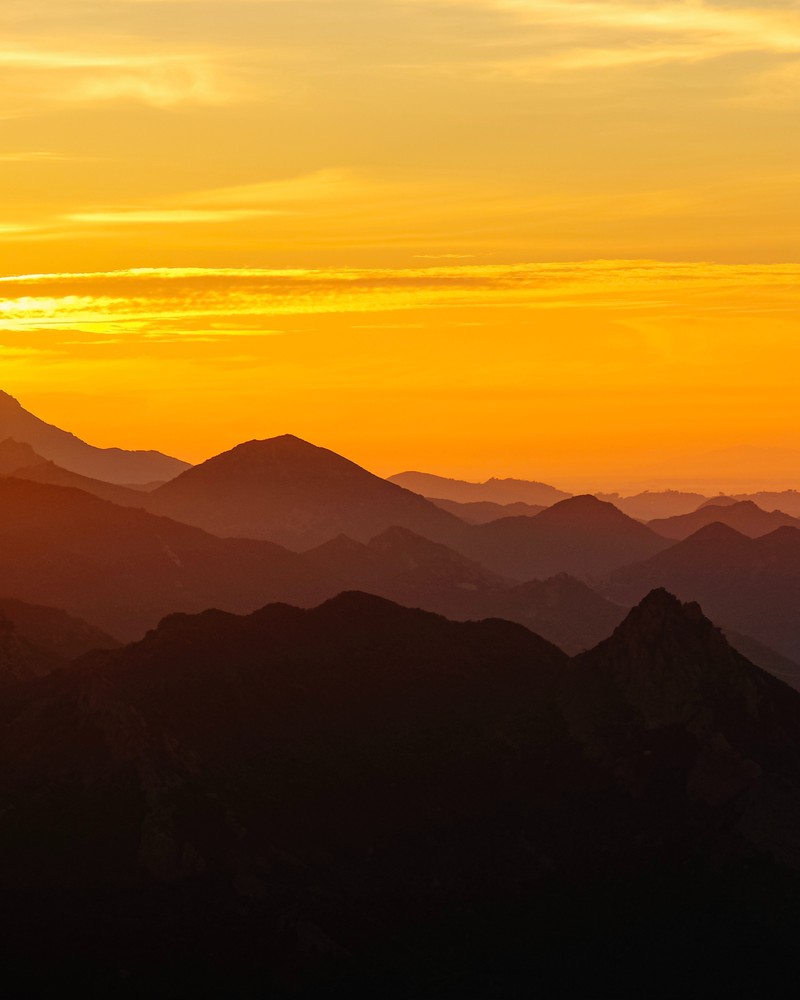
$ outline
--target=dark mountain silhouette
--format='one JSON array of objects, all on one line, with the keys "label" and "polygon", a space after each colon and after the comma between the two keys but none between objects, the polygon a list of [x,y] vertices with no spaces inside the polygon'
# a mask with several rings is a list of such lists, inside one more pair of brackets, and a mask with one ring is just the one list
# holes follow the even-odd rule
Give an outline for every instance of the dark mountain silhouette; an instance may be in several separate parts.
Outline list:
[{"label": "dark mountain silhouette", "polygon": [[633,603],[655,586],[664,586],[684,599],[699,601],[719,624],[756,639],[794,661],[800,660],[800,633],[797,626],[797,610],[800,605],[800,530],[786,526],[759,538],[751,539],[720,523],[714,523],[649,559],[611,573],[602,591],[613,600]]},{"label": "dark mountain silhouette", "polygon": [[706,525],[717,522],[730,526],[740,533],[752,537],[758,537],[769,533],[782,526],[800,527],[800,520],[780,511],[766,512],[751,501],[738,501],[730,504],[716,505],[705,505],[693,512],[676,517],[655,520],[648,522],[648,527],[664,537],[679,540],[685,539]]},{"label": "dark mountain silhouette", "polygon": [[612,503],[630,517],[645,522],[655,519],[682,515],[695,510],[706,499],[701,494],[669,490],[664,491],[645,491],[635,495],[623,497],[618,494],[596,494],[598,498]]},{"label": "dark mountain silhouette", "polygon": [[296,549],[307,549],[343,534],[358,540],[367,540],[388,527],[401,526],[440,541],[455,541],[466,526],[460,520],[421,497],[376,476],[331,451],[311,445],[289,434],[264,441],[250,441],[191,469],[151,493],[147,500],[149,509],[226,537],[265,538]]},{"label": "dark mountain silhouette", "polygon": [[96,627],[57,608],[31,604],[11,598],[0,598],[0,615],[11,624],[16,635],[51,657],[63,661],[73,660],[93,650],[117,648],[119,642]]},{"label": "dark mountain silhouette", "polygon": [[171,478],[188,468],[188,464],[155,451],[127,451],[115,448],[102,449],[91,446],[73,435],[46,423],[24,409],[16,399],[0,390],[0,440],[8,438],[31,445],[36,453],[64,468],[90,478],[118,484],[145,482]]},{"label": "dark mountain silhouette", "polygon": [[672,996],[689,982],[770,995],[792,965],[800,912],[800,697],[734,652],[698,609],[661,592],[651,593],[600,646],[573,661],[522,627],[499,621],[456,623],[352,592],[308,612],[276,604],[243,619],[219,612],[171,616],[135,647],[98,655],[32,685],[16,711],[0,718],[0,885],[13,918],[5,929],[6,973],[25,972],[27,986],[81,981],[81,971],[97,986],[124,980],[128,994],[278,995],[455,996],[527,996],[532,980],[545,995],[592,995],[597,983],[626,996],[658,974],[654,995]]},{"label": "dark mountain silhouette", "polygon": [[464,503],[486,501],[503,505],[518,502],[541,506],[549,506],[572,495],[545,484],[532,481],[493,478],[481,483],[461,481],[419,472],[405,472],[389,477],[389,481],[426,497],[453,501]]},{"label": "dark mountain silhouette", "polygon": [[558,503],[532,518],[505,518],[472,528],[468,541],[459,545],[463,551],[495,572],[521,580],[547,577],[563,572],[586,579],[602,575],[615,568],[646,557],[665,548],[669,543],[647,527],[633,520],[612,505],[598,500],[592,496],[578,496]]},{"label": "dark mountain silhouette", "polygon": [[0,578],[4,592],[24,601],[62,608],[121,639],[137,638],[172,611],[198,611],[213,605],[236,611],[248,611],[275,597],[300,603],[312,603],[331,593],[336,587],[297,555],[271,543],[217,538],[197,529],[143,511],[120,507],[77,490],[8,478],[0,480],[0,506],[5,515],[0,523]]},{"label": "dark mountain silhouette", "polygon": [[463,503],[444,499],[430,498],[431,502],[455,515],[468,523],[479,524],[486,523],[503,517],[522,516],[534,516],[547,508],[543,506],[517,502],[518,503],[501,504],[485,501]]}]

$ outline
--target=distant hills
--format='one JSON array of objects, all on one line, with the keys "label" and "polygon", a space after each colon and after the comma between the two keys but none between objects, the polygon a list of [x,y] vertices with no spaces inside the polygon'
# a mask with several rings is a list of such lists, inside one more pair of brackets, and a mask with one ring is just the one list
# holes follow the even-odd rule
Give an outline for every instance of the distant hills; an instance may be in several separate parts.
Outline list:
[{"label": "distant hills", "polygon": [[649,528],[624,514],[614,506],[590,496],[580,496],[561,501],[534,517],[506,518],[473,527],[467,542],[462,544],[464,552],[494,571],[518,580],[541,579],[563,572],[586,579],[604,575],[613,569],[647,557],[667,547],[669,543]]},{"label": "distant hills", "polygon": [[545,506],[529,504],[520,502],[505,504],[501,504],[488,501],[462,502],[432,498],[428,498],[437,506],[455,515],[468,523],[481,524],[505,517],[535,516],[545,510]]},{"label": "distant hills", "polygon": [[706,525],[716,522],[724,524],[749,537],[758,537],[769,533],[779,527],[786,526],[800,528],[800,520],[778,510],[766,512],[750,500],[719,504],[704,503],[697,511],[676,517],[648,521],[648,527],[664,537],[680,540],[688,537]]},{"label": "distant hills", "polygon": [[540,506],[549,506],[572,495],[546,484],[514,479],[490,479],[482,483],[475,483],[451,479],[421,472],[405,472],[389,477],[388,481],[426,497],[463,503],[486,501],[499,504],[522,503]]},{"label": "distant hills", "polygon": [[590,995],[598,976],[630,992],[657,967],[664,996],[692,979],[732,989],[757,955],[755,978],[770,996],[791,966],[800,910],[800,839],[792,819],[800,812],[800,696],[752,666],[693,605],[656,590],[631,611],[609,639],[574,660],[520,626],[504,622],[456,623],[363,594],[349,592],[310,611],[274,604],[244,618],[211,610],[197,616],[172,615],[137,645],[92,657],[27,687],[0,716],[0,885],[14,916],[5,930],[6,973],[24,973],[27,986],[73,981],[112,982],[127,968],[131,995],[160,991],[249,996],[256,981],[276,997],[344,993],[351,996],[512,996],[527,991],[532,979],[549,994]]},{"label": "distant hills", "polygon": [[334,585],[294,553],[266,541],[217,538],[198,529],[138,510],[120,507],[79,490],[10,478],[0,479],[0,578],[5,593],[27,602],[57,607],[87,620],[117,638],[126,640],[140,637],[146,629],[154,627],[163,616],[175,611],[198,611],[215,606],[234,611],[250,611],[271,599],[291,600],[302,604],[315,602],[330,594]]},{"label": "distant hills", "polygon": [[74,435],[48,424],[24,409],[14,397],[0,390],[0,441],[11,438],[17,442],[29,444],[38,455],[68,470],[90,478],[118,484],[142,484],[171,478],[188,468],[188,464],[155,451],[126,451],[118,448],[102,449],[91,446]]},{"label": "distant hills", "polygon": [[655,581],[683,598],[700,601],[719,624],[756,639],[794,661],[800,661],[800,630],[798,626],[798,609],[800,605],[800,529],[784,526],[760,538],[750,538],[719,522],[706,526],[684,540],[649,558],[611,573],[602,590],[611,599],[633,604],[653,587]]}]

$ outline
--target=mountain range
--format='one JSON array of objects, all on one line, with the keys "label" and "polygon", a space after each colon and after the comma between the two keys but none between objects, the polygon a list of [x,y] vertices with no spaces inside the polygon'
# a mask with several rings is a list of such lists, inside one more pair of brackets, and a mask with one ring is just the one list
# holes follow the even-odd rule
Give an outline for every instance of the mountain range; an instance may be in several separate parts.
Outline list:
[{"label": "mountain range", "polygon": [[0,478],[0,577],[5,593],[23,601],[61,608],[122,640],[138,638],[167,614],[176,611],[198,611],[214,606],[234,611],[251,611],[272,598],[310,604],[330,594],[335,586],[296,554],[266,541],[217,538],[199,529],[139,510],[121,507],[76,489],[43,484],[12,478]]},{"label": "mountain range", "polygon": [[655,581],[684,599],[699,601],[717,623],[758,640],[794,661],[800,661],[800,630],[798,626],[798,608],[800,604],[800,529],[784,526],[760,538],[750,538],[721,523],[712,523],[657,555],[611,573],[601,589],[612,600],[634,603],[651,589]]},{"label": "mountain range", "polygon": [[244,618],[216,611],[170,617],[136,646],[91,655],[74,666],[31,682],[0,715],[0,884],[13,915],[4,936],[7,975],[25,974],[28,987],[69,982],[107,988],[124,973],[125,990],[243,995],[255,984],[270,995],[515,996],[534,982],[548,995],[589,995],[597,978],[628,994],[658,969],[658,995],[667,996],[691,979],[726,991],[764,989],[769,996],[790,968],[800,912],[800,840],[791,818],[800,815],[800,697],[735,653],[697,607],[656,590],[629,614],[609,639],[573,660],[520,626],[500,621],[458,623],[352,592],[309,611],[275,604]]},{"label": "mountain range", "polygon": [[751,500],[724,503],[720,505],[707,503],[694,512],[674,517],[649,521],[647,526],[664,537],[679,540],[685,539],[703,527],[716,522],[724,524],[749,537],[759,537],[784,526],[800,528],[800,520],[778,510],[768,512],[763,510]]}]

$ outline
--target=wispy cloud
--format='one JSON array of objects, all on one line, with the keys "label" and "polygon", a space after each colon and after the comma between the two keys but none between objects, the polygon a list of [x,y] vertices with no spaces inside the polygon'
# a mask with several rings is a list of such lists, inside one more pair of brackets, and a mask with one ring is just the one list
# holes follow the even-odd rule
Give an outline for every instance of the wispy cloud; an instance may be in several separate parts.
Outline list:
[{"label": "wispy cloud", "polygon": [[685,307],[688,299],[699,312],[741,311],[745,292],[751,309],[761,309],[760,294],[769,298],[769,310],[796,311],[800,294],[800,265],[727,265],[641,261],[592,261],[575,263],[500,265],[461,265],[396,269],[141,269],[111,272],[14,276],[0,278],[0,329],[97,324],[119,329],[167,321],[193,328],[198,321],[223,323],[229,332],[259,324],[268,329],[267,317],[332,313],[370,313],[447,306],[557,308],[610,307],[662,313]]}]

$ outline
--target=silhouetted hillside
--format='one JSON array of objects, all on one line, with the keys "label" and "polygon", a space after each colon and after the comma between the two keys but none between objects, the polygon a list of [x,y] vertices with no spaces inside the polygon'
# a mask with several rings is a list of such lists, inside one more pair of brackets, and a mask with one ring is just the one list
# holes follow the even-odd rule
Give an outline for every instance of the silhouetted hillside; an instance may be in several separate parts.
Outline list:
[{"label": "silhouetted hillside", "polygon": [[630,517],[644,522],[656,519],[682,515],[695,510],[707,498],[697,493],[689,493],[673,490],[664,491],[645,491],[635,495],[623,497],[618,494],[597,494],[598,498],[612,503]]},{"label": "silhouetted hillside", "polygon": [[143,507],[144,501],[141,489],[106,482],[89,478],[63,468],[37,454],[30,445],[8,439],[0,443],[0,476],[8,476],[43,483],[80,489],[106,500],[125,506]]},{"label": "silhouetted hillside", "polygon": [[542,506],[518,502],[516,503],[502,504],[485,501],[462,503],[456,501],[433,498],[429,498],[431,502],[455,515],[468,523],[478,524],[487,523],[502,517],[523,516],[534,516],[546,508]]},{"label": "silhouetted hillside", "polygon": [[273,598],[311,604],[336,589],[299,556],[271,543],[217,538],[202,531],[138,510],[120,507],[77,490],[9,478],[0,480],[0,578],[5,593],[28,602],[62,608],[122,639],[138,638],[165,615],[177,610],[198,611],[211,606],[246,612]]},{"label": "silhouetted hillside", "polygon": [[549,506],[572,495],[546,484],[524,480],[492,478],[482,483],[467,482],[419,472],[405,472],[389,477],[389,481],[426,497],[453,501],[464,503],[485,501],[505,505],[512,503],[522,503],[540,506]]},{"label": "silhouetted hillside", "polygon": [[582,578],[593,578],[638,559],[642,559],[666,547],[669,543],[645,526],[633,520],[614,507],[591,496],[580,496],[561,501],[533,518],[505,518],[483,525],[474,526],[467,542],[461,544],[462,550],[494,571],[521,580],[547,577],[564,572]]},{"label": "silhouetted hillside", "polygon": [[117,484],[146,482],[171,478],[189,467],[186,463],[154,451],[127,451],[115,448],[102,449],[91,446],[73,435],[46,423],[24,409],[16,399],[0,390],[0,440],[8,438],[31,445],[36,453],[64,468],[90,478]]},{"label": "silhouetted hillside", "polygon": [[800,605],[800,529],[783,527],[763,537],[751,539],[720,523],[713,523],[650,559],[624,568],[612,574],[602,590],[612,599],[633,603],[655,586],[664,586],[684,599],[699,601],[712,617],[723,626],[752,637],[794,661],[800,660],[800,635],[797,610]]},{"label": "silhouetted hillside", "polygon": [[774,986],[791,966],[799,918],[800,697],[737,655],[697,608],[656,591],[631,612],[612,637],[574,662],[521,627],[502,622],[454,623],[361,594],[346,594],[310,612],[275,604],[245,619],[218,612],[171,617],[135,647],[98,655],[33,686],[17,714],[0,725],[0,884],[13,914],[3,944],[29,982],[111,984],[124,968],[126,991],[244,995],[485,996],[525,996],[533,982],[548,995],[592,995],[593,983],[627,996],[659,971],[654,995],[671,996],[688,981],[775,995]]},{"label": "silhouetted hillside", "polygon": [[367,540],[390,526],[406,527],[427,537],[453,542],[464,528],[463,522],[421,497],[376,476],[331,451],[311,445],[289,434],[272,439],[248,442],[191,469],[149,494],[147,508],[222,536],[268,539],[296,549],[307,549],[343,534],[358,540]]},{"label": "silhouetted hillside", "polygon": [[738,501],[730,504],[714,505],[706,504],[694,512],[677,517],[648,521],[648,527],[664,537],[679,540],[685,539],[706,525],[716,522],[724,524],[749,537],[758,537],[769,533],[782,526],[800,527],[800,520],[777,510],[766,512],[751,501]]}]

